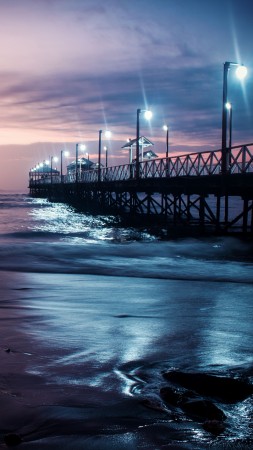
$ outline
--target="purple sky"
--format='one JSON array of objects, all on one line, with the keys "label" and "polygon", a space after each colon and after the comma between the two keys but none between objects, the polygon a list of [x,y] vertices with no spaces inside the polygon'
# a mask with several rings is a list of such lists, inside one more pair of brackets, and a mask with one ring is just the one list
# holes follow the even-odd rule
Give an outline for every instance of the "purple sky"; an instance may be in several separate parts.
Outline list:
[{"label": "purple sky", "polygon": [[68,148],[72,155],[68,162],[74,159],[75,142],[85,142],[91,159],[97,162],[98,140],[98,130],[108,128],[113,132],[109,147],[109,165],[128,162],[128,153],[120,149],[128,137],[134,138],[136,133],[136,109],[150,107],[154,113],[150,125],[141,117],[141,132],[155,143],[153,150],[162,157],[165,153],[165,132],[161,129],[164,122],[170,126],[170,151],[174,153],[221,148],[221,124],[223,65],[226,60],[244,63],[248,69],[248,76],[243,83],[236,80],[234,68],[230,70],[228,82],[229,91],[228,96],[233,106],[233,145],[253,142],[253,45],[252,6],[249,0],[134,0],[0,0],[0,150],[2,163],[0,170],[0,189],[14,189],[26,192],[29,168],[53,155],[59,156],[62,149]]}]

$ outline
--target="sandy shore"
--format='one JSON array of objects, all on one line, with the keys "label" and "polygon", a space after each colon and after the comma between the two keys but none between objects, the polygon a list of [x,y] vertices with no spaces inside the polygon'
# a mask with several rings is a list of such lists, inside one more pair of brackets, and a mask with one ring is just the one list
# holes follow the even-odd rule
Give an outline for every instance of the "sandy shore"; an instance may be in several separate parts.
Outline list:
[{"label": "sandy shore", "polygon": [[[107,304],[102,312],[103,299],[100,304],[99,315],[96,309],[99,298],[111,289],[114,281],[116,299],[124,289],[121,280],[115,281],[107,277],[96,277],[96,290],[94,286],[94,278],[76,275],[68,278],[58,275],[57,288],[53,289],[53,277],[46,274],[42,275],[2,272],[0,291],[1,328],[0,411],[0,448],[5,449],[15,443],[22,450],[36,449],[87,450],[181,449],[190,450],[243,448],[248,450],[252,444],[248,437],[225,439],[213,436],[203,430],[202,424],[191,420],[174,410],[164,405],[159,397],[159,383],[163,383],[161,372],[161,363],[153,363],[155,357],[162,358],[162,351],[171,337],[158,336],[156,344],[157,355],[151,338],[148,347],[144,347],[143,336],[151,337],[154,324],[154,335],[161,331],[164,318],[159,303],[156,310],[153,296],[148,310],[149,300],[145,291],[145,284],[150,283],[146,292],[155,291],[156,287],[153,281],[143,281],[144,302],[139,301],[132,306],[136,316],[131,315],[130,296],[126,300],[126,305],[118,307],[114,302],[115,311],[110,311]],[[177,310],[173,303],[173,315],[168,313],[166,328],[170,317],[174,326],[183,327],[177,325],[176,314],[182,315],[181,309]],[[76,288],[79,296],[83,289],[79,281],[85,282],[86,300],[85,306],[74,294]],[[139,354],[137,346],[153,356],[142,360],[134,358]],[[140,280],[133,280],[127,291],[134,291]],[[71,306],[67,300],[64,305],[64,295],[68,299],[69,292],[73,293]],[[68,311],[59,322],[63,307]],[[92,297],[92,302],[88,302],[88,291]],[[185,337],[178,334],[177,341]],[[168,286],[164,281],[165,294]],[[126,382],[132,387],[126,389]]]},{"label": "sandy shore", "polygon": [[[66,358],[69,351],[55,341],[53,347],[43,340],[35,339],[29,332],[32,322],[35,326],[41,326],[41,313],[27,305],[27,299],[35,292],[33,283],[28,286],[27,275],[7,272],[1,274],[1,329],[0,410],[0,448],[5,449],[15,444],[22,449],[62,449],[66,450],[91,449],[102,450],[117,449],[158,448],[168,442],[174,441],[173,448],[192,448],[180,443],[176,444],[177,437],[183,441],[180,431],[172,427],[163,412],[148,408],[138,399],[115,392],[104,392],[100,388],[76,384],[74,378],[67,384],[53,380],[50,373],[41,374],[43,366],[52,366],[59,357]],[[74,370],[86,370],[84,369],[69,367],[69,379]],[[45,298],[49,293],[44,290],[43,295]]]}]

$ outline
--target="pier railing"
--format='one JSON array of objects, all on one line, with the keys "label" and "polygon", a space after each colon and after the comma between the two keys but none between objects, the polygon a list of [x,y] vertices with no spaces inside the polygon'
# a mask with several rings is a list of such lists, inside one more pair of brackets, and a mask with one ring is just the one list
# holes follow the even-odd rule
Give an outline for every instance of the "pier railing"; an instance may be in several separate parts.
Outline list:
[{"label": "pier railing", "polygon": [[[139,162],[139,179],[152,178],[156,178],[200,176],[209,176],[221,174],[222,168],[222,151],[219,150],[196,153],[185,154],[166,158],[158,158]],[[235,174],[253,172],[253,143],[237,146],[227,149],[228,173]],[[80,183],[93,183],[98,182],[98,169],[78,172],[76,180],[76,173],[67,174],[62,177],[56,176],[46,178],[32,175],[30,179],[30,184],[67,183],[73,183],[77,181]],[[136,165],[134,161],[132,164],[126,164],[115,166],[100,169],[100,180],[105,182],[120,181],[135,179],[136,175]]]}]

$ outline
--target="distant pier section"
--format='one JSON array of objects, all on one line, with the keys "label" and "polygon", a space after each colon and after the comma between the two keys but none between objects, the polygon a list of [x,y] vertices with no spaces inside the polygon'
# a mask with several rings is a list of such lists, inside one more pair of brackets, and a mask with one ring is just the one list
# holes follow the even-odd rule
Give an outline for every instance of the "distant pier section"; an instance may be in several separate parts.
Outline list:
[{"label": "distant pier section", "polygon": [[98,214],[111,214],[127,217],[135,223],[151,223],[182,230],[194,229],[202,233],[209,232],[219,234],[241,233],[245,235],[253,235],[253,143],[228,148],[224,155],[224,150],[208,151],[160,158],[152,151],[143,152],[137,160],[130,159],[131,163],[110,167],[92,163],[88,158],[80,158],[69,165],[66,175],[61,172],[51,166],[45,164],[29,172],[29,188],[31,196],[47,198],[52,201],[58,201],[73,205],[85,211]]}]

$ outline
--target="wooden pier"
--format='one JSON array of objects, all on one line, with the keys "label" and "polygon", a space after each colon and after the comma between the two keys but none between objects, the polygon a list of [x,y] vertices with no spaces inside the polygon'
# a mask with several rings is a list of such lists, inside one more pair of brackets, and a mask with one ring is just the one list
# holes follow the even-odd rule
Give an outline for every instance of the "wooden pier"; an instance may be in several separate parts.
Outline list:
[{"label": "wooden pier", "polygon": [[165,158],[158,158],[146,161],[140,161],[136,171],[136,163],[90,170],[76,171],[74,173],[62,176],[56,171],[45,176],[45,172],[35,171],[29,171],[29,188],[31,196],[47,198],[52,201],[61,201],[77,207],[87,212],[102,214],[114,214],[129,218],[136,223],[152,223],[183,230],[193,229],[200,233],[209,233],[223,234],[240,233],[246,235],[253,235],[253,143],[233,147],[227,150],[227,169],[224,173],[224,155],[221,150],[187,154]]}]

